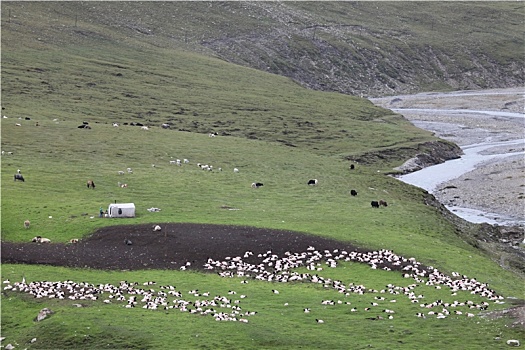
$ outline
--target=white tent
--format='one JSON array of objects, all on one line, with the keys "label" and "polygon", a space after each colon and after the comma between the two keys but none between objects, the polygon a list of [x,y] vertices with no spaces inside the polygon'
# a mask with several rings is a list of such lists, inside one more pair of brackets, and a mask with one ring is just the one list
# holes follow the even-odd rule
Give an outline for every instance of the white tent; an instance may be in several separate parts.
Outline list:
[{"label": "white tent", "polygon": [[115,204],[110,204],[108,208],[108,216],[114,218],[120,218],[127,217],[127,218],[131,217],[135,217],[135,207],[134,203],[113,203]]}]

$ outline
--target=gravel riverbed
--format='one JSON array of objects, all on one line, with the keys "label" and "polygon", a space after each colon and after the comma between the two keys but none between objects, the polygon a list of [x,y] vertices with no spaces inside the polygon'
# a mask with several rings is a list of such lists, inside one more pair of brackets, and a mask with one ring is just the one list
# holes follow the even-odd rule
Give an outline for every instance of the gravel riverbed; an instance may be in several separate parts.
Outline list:
[{"label": "gravel riverbed", "polygon": [[464,148],[470,145],[513,140],[518,140],[511,145],[491,147],[479,154],[493,154],[502,153],[515,155],[495,158],[478,164],[475,169],[456,178],[438,185],[432,192],[440,202],[447,206],[453,211],[457,207],[475,209],[487,216],[487,222],[506,222],[509,217],[514,224],[525,225],[525,120],[523,116],[525,101],[525,89],[519,88],[490,90],[447,93],[428,93],[405,96],[371,99],[372,102],[401,114],[415,125],[423,129],[433,132],[436,136],[453,142]]}]

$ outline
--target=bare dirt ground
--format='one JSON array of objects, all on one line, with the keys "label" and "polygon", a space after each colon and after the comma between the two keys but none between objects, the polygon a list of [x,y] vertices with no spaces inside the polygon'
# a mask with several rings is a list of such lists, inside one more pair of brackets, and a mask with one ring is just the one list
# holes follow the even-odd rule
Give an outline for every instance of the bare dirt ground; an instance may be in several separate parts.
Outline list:
[{"label": "bare dirt ground", "polygon": [[[190,269],[203,270],[208,258],[223,260],[227,257],[243,256],[248,250],[254,253],[252,257],[242,260],[252,263],[259,261],[258,254],[271,250],[275,254],[282,256],[287,250],[293,253],[306,251],[309,245],[319,250],[345,249],[349,251],[367,251],[352,245],[295,232],[239,226],[211,225],[179,223],[175,224],[161,224],[162,231],[154,232],[150,224],[105,227],[96,231],[93,235],[74,244],[51,243],[47,244],[1,242],[1,263],[48,264],[46,265],[113,270],[166,269],[177,269],[189,262]],[[124,240],[130,240],[133,245],[127,245]]]}]

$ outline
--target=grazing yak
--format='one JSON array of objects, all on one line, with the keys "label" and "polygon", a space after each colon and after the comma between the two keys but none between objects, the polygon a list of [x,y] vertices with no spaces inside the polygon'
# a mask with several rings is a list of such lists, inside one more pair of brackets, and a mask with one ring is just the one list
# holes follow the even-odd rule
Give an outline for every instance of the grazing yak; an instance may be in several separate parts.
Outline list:
[{"label": "grazing yak", "polygon": [[88,180],[87,183],[87,188],[90,188],[95,189],[95,185],[93,181],[94,180]]},{"label": "grazing yak", "polygon": [[252,183],[251,186],[253,188],[258,188],[264,185],[262,184],[264,183],[255,182],[257,183]]},{"label": "grazing yak", "polygon": [[380,200],[379,203],[380,207],[381,206],[387,207],[388,205],[386,201],[382,200]]},{"label": "grazing yak", "polygon": [[357,191],[352,189],[350,192],[351,196],[357,196],[358,192],[357,194]]},{"label": "grazing yak", "polygon": [[314,185],[314,186],[318,184],[318,180],[316,179],[310,179],[307,184],[310,185]]},{"label": "grazing yak", "polygon": [[14,181],[20,180],[19,181],[25,182],[25,180],[22,174],[18,173],[14,175]]},{"label": "grazing yak", "polygon": [[371,206],[374,208],[379,208],[380,206],[378,201],[371,201]]}]

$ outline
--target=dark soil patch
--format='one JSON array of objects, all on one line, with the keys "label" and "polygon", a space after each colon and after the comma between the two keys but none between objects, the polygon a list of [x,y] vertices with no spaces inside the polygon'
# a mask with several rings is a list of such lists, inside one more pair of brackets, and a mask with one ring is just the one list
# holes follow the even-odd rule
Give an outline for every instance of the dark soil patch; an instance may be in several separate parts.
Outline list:
[{"label": "dark soil patch", "polygon": [[[1,242],[1,263],[48,264],[46,265],[113,270],[167,269],[177,269],[189,262],[191,263],[190,269],[202,269],[208,259],[221,260],[227,257],[243,256],[246,251],[254,252],[253,256],[243,260],[250,263],[259,263],[258,254],[270,251],[281,257],[287,251],[294,253],[304,252],[310,245],[319,250],[344,249],[348,251],[366,251],[350,244],[295,232],[240,226],[212,225],[177,223],[175,224],[161,224],[162,231],[154,233],[152,224],[117,226],[105,227],[75,244],[52,243],[48,244]],[[130,239],[133,245],[126,245],[126,239]]]}]

